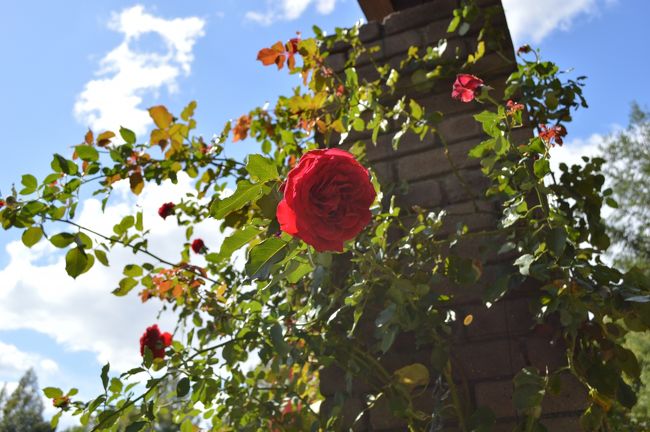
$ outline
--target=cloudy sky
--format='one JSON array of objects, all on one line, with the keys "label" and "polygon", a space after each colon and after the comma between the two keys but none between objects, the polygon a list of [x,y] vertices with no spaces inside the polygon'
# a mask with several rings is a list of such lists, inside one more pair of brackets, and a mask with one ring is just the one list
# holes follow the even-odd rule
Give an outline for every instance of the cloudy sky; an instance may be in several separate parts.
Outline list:
[{"label": "cloudy sky", "polygon": [[[254,58],[260,48],[293,36],[297,30],[309,35],[314,23],[327,30],[357,22],[363,16],[355,0],[207,0],[195,2],[103,0],[97,1],[69,0],[65,2],[5,0],[0,18],[0,50],[4,53],[0,79],[3,166],[0,172],[0,193],[5,193],[26,171],[41,177],[47,172],[52,152],[70,153],[70,147],[80,142],[87,128],[112,130],[124,124],[140,135],[151,125],[145,108],[162,103],[177,113],[189,100],[197,99],[199,132],[209,137],[228,120],[289,90],[294,83],[290,77],[262,67]],[[138,338],[144,327],[156,320],[156,304],[141,305],[137,297],[115,298],[109,295],[119,276],[98,265],[91,273],[73,281],[65,275],[61,254],[45,243],[27,251],[17,239],[17,233],[0,233],[0,382],[15,383],[27,366],[35,367],[42,385],[80,386],[84,395],[89,397],[99,389],[99,366],[109,360],[118,371],[138,363]],[[639,0],[503,0],[515,44],[529,43],[541,48],[544,56],[589,78],[585,93],[591,109],[577,112],[567,144],[558,151],[558,157],[575,160],[581,153],[592,153],[604,135],[626,124],[630,101],[650,104],[650,91],[641,75],[649,66],[638,28],[645,28],[650,4]],[[122,190],[103,215],[96,200],[88,199],[82,204],[80,217],[109,232],[112,224],[136,205],[144,208],[146,225],[152,230],[152,248],[172,257],[184,234],[154,214],[160,202],[182,195],[190,186],[186,177],[178,185],[149,186],[136,202]],[[197,229],[209,246],[218,247],[219,238],[210,224]],[[111,257],[116,269],[132,258],[131,252],[121,251]],[[163,315],[159,322],[164,328],[172,325],[171,316]]]}]

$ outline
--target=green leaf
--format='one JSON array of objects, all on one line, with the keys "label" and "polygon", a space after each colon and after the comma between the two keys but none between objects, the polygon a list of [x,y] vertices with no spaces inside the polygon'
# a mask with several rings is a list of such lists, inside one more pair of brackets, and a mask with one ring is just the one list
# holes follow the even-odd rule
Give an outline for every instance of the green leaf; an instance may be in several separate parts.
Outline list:
[{"label": "green leaf", "polygon": [[242,229],[234,231],[231,235],[224,240],[218,254],[220,259],[226,258],[256,237],[259,233],[259,230],[255,227],[249,225]]},{"label": "green leaf", "polygon": [[300,263],[295,260],[291,260],[287,266],[287,270],[285,274],[286,279],[290,283],[297,283],[301,278],[309,273],[313,270],[313,266],[309,262],[304,262]]},{"label": "green leaf", "polygon": [[98,161],[99,157],[98,151],[93,147],[88,145],[83,144],[75,147],[75,150],[80,159],[84,161],[93,162]]},{"label": "green leaf", "polygon": [[527,276],[530,274],[530,265],[535,261],[535,257],[530,254],[526,254],[521,256],[513,263],[518,266],[521,274]]},{"label": "green leaf", "polygon": [[88,256],[85,252],[82,247],[76,247],[69,250],[66,255],[66,271],[71,277],[75,278],[87,271],[87,267],[89,260]]},{"label": "green leaf", "polygon": [[272,237],[265,240],[251,249],[249,253],[248,261],[245,266],[246,274],[253,279],[267,279],[270,273],[271,267],[283,259],[286,254],[287,243],[279,238]]},{"label": "green leaf", "polygon": [[58,248],[64,248],[70,245],[75,240],[75,236],[72,234],[63,232],[52,236],[49,239],[51,244]]},{"label": "green leaf", "polygon": [[95,249],[94,253],[98,261],[105,266],[109,267],[109,262],[106,254],[103,250],[99,249]]},{"label": "green leaf", "polygon": [[51,163],[51,166],[54,172],[58,173],[62,173],[74,175],[78,172],[78,166],[72,161],[68,160],[62,156],[58,154],[54,154],[53,159]]},{"label": "green leaf", "polygon": [[252,184],[246,180],[242,180],[238,184],[236,191],[229,197],[222,199],[217,199],[212,203],[210,211],[212,216],[218,219],[222,219],[227,215],[234,211],[240,209],[245,205],[254,201],[261,196],[263,188],[263,184]]},{"label": "green leaf", "polygon": [[186,418],[181,425],[180,430],[180,432],[194,432],[194,426],[191,420],[192,419]]},{"label": "green leaf", "polygon": [[133,423],[126,427],[125,432],[138,432],[148,425],[150,423],[146,421],[138,421]]},{"label": "green leaf", "polygon": [[27,195],[32,193],[36,190],[38,186],[38,182],[37,180],[33,175],[29,174],[26,174],[22,176],[21,182],[25,187],[20,193],[23,195]]},{"label": "green leaf", "polygon": [[271,340],[276,351],[282,356],[286,355],[289,351],[289,347],[285,341],[284,342],[283,332],[282,328],[280,324],[276,323],[271,327],[270,332]]},{"label": "green leaf", "polygon": [[110,379],[110,381],[109,390],[113,393],[118,393],[122,391],[123,385],[122,381],[117,377],[114,377]]},{"label": "green leaf", "polygon": [[39,242],[43,235],[42,227],[37,226],[32,226],[24,231],[22,235],[22,241],[25,246],[30,247],[34,245]]},{"label": "green leaf", "polygon": [[54,398],[58,397],[63,396],[63,391],[60,389],[56,387],[47,387],[43,389],[43,392],[47,398]]},{"label": "green leaf", "polygon": [[423,114],[423,110],[421,106],[413,99],[411,99],[409,103],[410,108],[411,112],[411,115],[417,120],[421,119]]},{"label": "green leaf", "polygon": [[134,264],[127,264],[124,268],[123,273],[125,276],[136,277],[142,276],[143,272],[142,268],[138,265]]},{"label": "green leaf", "polygon": [[513,381],[514,385],[513,401],[517,410],[533,417],[537,418],[541,412],[541,404],[545,394],[545,379],[539,375],[536,369],[528,367],[521,370],[515,377]]},{"label": "green leaf", "polygon": [[121,279],[119,283],[119,287],[112,291],[113,294],[117,296],[124,296],[128,294],[138,283],[135,279],[128,277],[124,277],[126,278]]},{"label": "green leaf", "polygon": [[106,363],[102,368],[101,373],[101,377],[102,383],[104,390],[106,390],[109,382],[108,373],[110,369],[110,363]]},{"label": "green leaf", "polygon": [[58,425],[59,421],[60,418],[63,412],[64,411],[59,411],[52,417],[50,421],[50,425],[53,430],[55,430]]},{"label": "green leaf", "polygon": [[134,132],[126,128],[122,127],[120,127],[120,131],[119,129],[120,134],[124,141],[128,144],[135,144],[136,142],[136,136]]},{"label": "green leaf", "polygon": [[429,384],[430,376],[428,369],[422,363],[416,363],[402,367],[394,372],[394,375],[398,383],[402,384],[410,390],[422,386]]},{"label": "green leaf", "polygon": [[246,165],[246,169],[253,179],[257,179],[258,182],[263,183],[270,180],[277,179],[279,176],[276,165],[273,161],[259,154],[253,154],[248,157],[248,161]]},{"label": "green leaf", "polygon": [[549,233],[547,241],[550,250],[556,257],[560,257],[564,251],[566,247],[567,234],[564,227],[557,227],[552,229]]},{"label": "green leaf", "polygon": [[550,167],[549,160],[545,158],[537,159],[534,163],[534,171],[535,175],[539,178],[543,178],[544,177],[549,173],[550,173]]},{"label": "green leaf", "polygon": [[190,381],[188,377],[183,377],[183,378],[179,380],[177,384],[176,391],[178,397],[182,397],[186,396],[189,392],[190,388]]}]

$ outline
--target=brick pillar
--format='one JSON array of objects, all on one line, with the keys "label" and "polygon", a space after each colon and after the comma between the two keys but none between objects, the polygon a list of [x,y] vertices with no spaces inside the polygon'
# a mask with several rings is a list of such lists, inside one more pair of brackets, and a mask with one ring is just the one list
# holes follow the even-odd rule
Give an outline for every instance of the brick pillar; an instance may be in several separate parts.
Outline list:
[{"label": "brick pillar", "polygon": [[[487,309],[482,300],[482,295],[500,273],[512,266],[513,258],[496,255],[499,244],[493,238],[488,241],[469,241],[461,246],[464,255],[483,260],[483,278],[474,286],[457,287],[443,280],[437,290],[454,295],[453,308],[460,319],[453,335],[451,357],[455,377],[470,407],[486,406],[498,416],[494,432],[511,431],[518,418],[512,400],[512,377],[524,366],[534,366],[543,371],[548,367],[552,370],[565,363],[565,350],[534,332],[534,321],[529,309],[530,298],[535,295],[535,285],[528,283]],[[495,229],[500,216],[500,204],[485,198],[484,191],[488,182],[481,171],[477,160],[467,158],[467,151],[484,139],[480,125],[472,117],[483,109],[478,103],[463,104],[450,98],[453,77],[442,80],[426,93],[409,94],[429,111],[442,111],[445,116],[439,129],[449,145],[449,156],[458,168],[466,186],[454,174],[440,142],[430,137],[421,142],[418,136],[405,134],[397,151],[392,150],[391,141],[394,131],[380,135],[376,147],[371,143],[369,133],[353,133],[349,140],[367,140],[367,156],[383,184],[408,183],[407,191],[397,197],[402,208],[414,205],[434,209],[445,209],[449,215],[442,231],[453,232],[458,222],[463,222],[473,231]],[[397,69],[410,45],[429,46],[446,36],[449,40],[445,56],[452,56],[457,49],[462,53],[474,52],[476,31],[471,31],[463,37],[447,35],[446,29],[459,2],[455,0],[381,0],[359,0],[369,19],[391,13],[380,22],[372,21],[360,28],[360,39],[369,46],[380,46],[379,63],[388,63]],[[547,395],[544,401],[544,423],[549,431],[579,432],[578,417],[585,406],[586,392],[572,376],[566,375],[559,396]],[[322,410],[326,413],[335,403],[335,394],[344,395],[343,414],[348,425],[365,409],[364,394],[369,388],[362,380],[354,381],[349,394],[340,370],[330,366],[321,372],[321,392],[326,398]],[[513,47],[509,44],[502,55],[492,52],[479,61],[471,72],[483,78],[498,94],[508,76],[515,68]],[[430,365],[430,349],[417,349],[408,335],[402,335],[391,350],[381,360],[390,371],[417,362]],[[388,406],[380,404],[360,416],[354,430],[391,431],[405,430],[403,422],[391,416]],[[341,70],[346,59],[346,47],[338,47],[332,51],[328,62],[334,69]],[[431,392],[426,392],[415,401],[418,408],[429,413],[436,402]],[[356,68],[361,76],[375,78],[374,66],[360,62]],[[532,136],[532,129],[519,129],[514,135],[514,140],[526,140]],[[502,13],[495,16],[495,23],[508,32],[505,18]],[[500,0],[478,0],[480,7],[500,5]],[[473,315],[473,321],[468,327],[462,324],[462,316]],[[452,425],[448,430],[459,430]]]}]

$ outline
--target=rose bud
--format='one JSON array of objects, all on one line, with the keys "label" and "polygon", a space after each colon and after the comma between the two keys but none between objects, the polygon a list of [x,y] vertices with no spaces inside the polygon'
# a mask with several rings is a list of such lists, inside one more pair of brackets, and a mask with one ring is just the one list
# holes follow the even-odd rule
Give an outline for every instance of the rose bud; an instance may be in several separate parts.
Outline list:
[{"label": "rose bud", "polygon": [[161,218],[165,219],[169,216],[173,214],[175,208],[175,204],[172,202],[168,202],[161,205],[162,206],[158,209],[158,213]]}]

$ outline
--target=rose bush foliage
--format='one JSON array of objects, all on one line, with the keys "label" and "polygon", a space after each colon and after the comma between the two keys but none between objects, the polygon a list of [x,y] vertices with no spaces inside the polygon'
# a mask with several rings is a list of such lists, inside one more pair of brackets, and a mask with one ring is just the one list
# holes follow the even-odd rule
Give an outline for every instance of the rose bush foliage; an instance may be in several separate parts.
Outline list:
[{"label": "rose bush foliage", "polygon": [[[258,53],[260,63],[300,76],[302,84],[270,109],[256,108],[229,123],[209,142],[192,134],[196,105],[193,101],[176,117],[161,105],[148,110],[156,126],[144,141],[129,130],[88,132],[70,157],[54,154],[51,173],[40,180],[29,174],[22,177],[22,189],[3,198],[0,221],[4,229],[20,229],[27,247],[45,240],[66,251],[66,272],[77,278],[98,263],[108,265],[113,246],[132,248],[143,259],[126,266],[114,295],[127,296],[137,287],[142,301],[155,301],[177,313],[179,321],[173,336],[150,326],[141,339],[143,364],[117,375],[106,365],[100,374],[104,392],[88,402],[75,399],[76,390],[45,389],[46,397],[66,401],[65,408],[94,430],[152,430],[158,417],[170,416],[183,432],[201,425],[216,430],[339,430],[344,396],[326,411],[317,388],[319,373],[324,366],[337,365],[349,386],[360,374],[369,385],[369,405],[387,401],[393,415],[404,418],[411,430],[440,430],[448,419],[457,423],[462,431],[489,431],[495,416],[471,404],[471,398],[455,385],[449,351],[451,328],[460,320],[470,326],[472,317],[455,316],[450,305],[451,293],[440,292],[440,280],[462,285],[481,281],[483,262],[462,257],[456,249],[467,238],[492,235],[503,253],[516,255],[515,266],[486,288],[483,300],[491,305],[532,278],[540,287],[530,301],[539,325],[567,345],[567,366],[557,370],[524,369],[514,378],[514,404],[520,415],[520,430],[540,432],[543,396],[557,390],[558,377],[569,370],[587,389],[590,403],[581,420],[586,431],[608,429],[634,402],[633,386],[639,375],[637,358],[621,344],[626,333],[650,329],[650,287],[644,275],[634,269],[622,274],[601,259],[609,243],[599,211],[604,203],[614,206],[600,171],[602,160],[588,158],[582,166],[561,166],[562,175],[550,173],[549,148],[563,139],[574,108],[587,105],[582,97],[582,79],[564,79],[557,66],[527,48],[519,51],[520,63],[508,80],[503,100],[495,100],[480,78],[467,73],[488,51],[510,46],[480,15],[488,12],[467,1],[454,14],[449,37],[485,22],[470,56],[446,52],[446,40],[425,50],[410,49],[399,70],[388,64],[376,64],[376,79],[360,79],[355,65],[373,52],[358,39],[358,27],[339,29],[328,39],[315,27],[315,37],[278,42]],[[417,207],[399,209],[394,198],[399,185],[379,185],[366,161],[364,143],[345,139],[356,131],[368,134],[373,142],[394,127],[393,147],[406,132],[447,143],[438,126],[445,113],[427,111],[412,97],[400,96],[399,89],[430,90],[442,79],[457,81],[451,90],[458,103],[484,104],[485,110],[475,116],[487,136],[468,155],[478,159],[491,184],[486,193],[502,202],[503,217],[496,232],[470,232],[464,224],[451,233],[442,230],[447,215]],[[107,234],[79,224],[75,218],[80,188],[92,187],[106,205],[116,182],[125,181],[137,196],[149,182],[175,181],[182,171],[194,180],[194,192],[161,206],[157,213],[127,215]],[[146,221],[153,216],[186,227],[186,241],[176,258],[162,257],[148,248]],[[402,332],[412,333],[418,346],[432,346],[430,365],[414,364],[390,373],[379,362]],[[226,238],[216,251],[194,236],[193,225],[208,218],[218,219]],[[245,138],[258,142],[261,150],[242,161],[226,157],[223,149]],[[327,66],[328,52],[336,42],[350,46],[345,69],[339,73]],[[412,401],[426,382],[439,400],[435,413],[423,413]],[[510,133],[525,124],[540,125],[538,136],[522,142]],[[244,268],[231,258],[239,250],[246,254]],[[204,256],[206,265],[197,266],[190,251]]]}]

